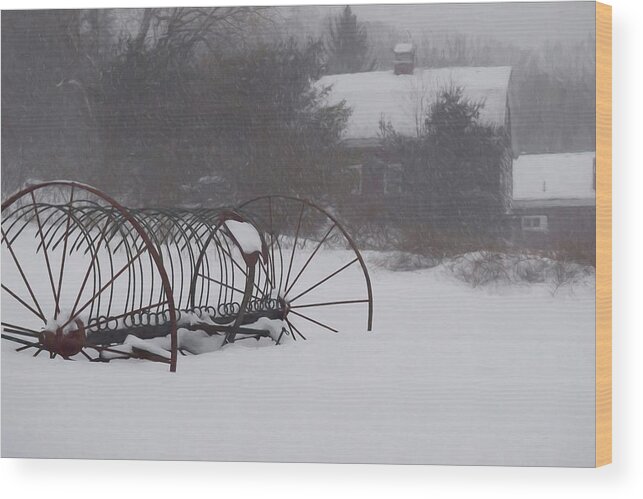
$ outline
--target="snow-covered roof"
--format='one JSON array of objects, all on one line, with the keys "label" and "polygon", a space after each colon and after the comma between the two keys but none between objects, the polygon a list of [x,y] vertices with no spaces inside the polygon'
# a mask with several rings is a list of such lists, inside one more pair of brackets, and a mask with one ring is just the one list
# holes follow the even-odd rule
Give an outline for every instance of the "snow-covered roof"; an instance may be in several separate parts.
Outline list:
[{"label": "snow-covered roof", "polygon": [[529,206],[539,201],[552,206],[557,204],[566,205],[595,205],[594,172],[594,165],[595,151],[590,152],[551,154],[529,154],[519,156],[513,163],[513,193],[514,205]]},{"label": "snow-covered roof", "polygon": [[400,43],[396,44],[393,50],[396,54],[412,52],[414,50],[413,45],[412,43]]},{"label": "snow-covered roof", "polygon": [[336,104],[344,100],[352,110],[344,137],[348,141],[354,140],[375,139],[379,137],[379,125],[381,118],[391,123],[397,132],[409,136],[415,136],[425,117],[431,103],[435,101],[438,92],[453,85],[463,87],[465,96],[476,102],[484,100],[485,105],[480,114],[482,122],[501,126],[505,124],[506,106],[511,67],[462,67],[427,69],[416,69],[412,75],[396,75],[391,71],[366,72],[325,76],[317,83],[321,87],[332,86],[327,98],[329,104]]}]

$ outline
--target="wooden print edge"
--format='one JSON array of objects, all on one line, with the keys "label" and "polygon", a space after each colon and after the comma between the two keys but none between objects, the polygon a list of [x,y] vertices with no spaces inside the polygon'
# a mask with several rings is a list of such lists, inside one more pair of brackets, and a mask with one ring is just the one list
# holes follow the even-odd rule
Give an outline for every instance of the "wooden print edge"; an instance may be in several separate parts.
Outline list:
[{"label": "wooden print edge", "polygon": [[612,283],[611,277],[612,261],[611,193],[612,189],[612,146],[611,141],[612,109],[611,105],[612,91],[612,6],[596,2],[596,195],[596,329],[595,416],[596,420],[595,463],[596,467],[611,463],[612,459]]}]

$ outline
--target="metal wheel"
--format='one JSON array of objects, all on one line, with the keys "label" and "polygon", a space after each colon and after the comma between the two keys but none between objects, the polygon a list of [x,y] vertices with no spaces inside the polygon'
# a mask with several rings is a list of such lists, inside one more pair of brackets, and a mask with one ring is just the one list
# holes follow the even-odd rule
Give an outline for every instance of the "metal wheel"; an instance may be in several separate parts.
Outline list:
[{"label": "metal wheel", "polygon": [[251,223],[236,212],[225,210],[217,213],[213,220],[213,213],[204,213],[199,216],[206,220],[205,226],[210,227],[209,234],[202,245],[194,266],[190,288],[190,309],[206,309],[211,320],[221,325],[227,325],[226,342],[233,343],[248,309],[254,310],[257,303],[265,298],[269,293],[271,283],[267,264],[267,247],[260,231]]},{"label": "metal wheel", "polygon": [[253,220],[256,226],[262,228],[268,251],[266,266],[266,279],[269,283],[265,298],[277,301],[293,338],[305,339],[310,334],[348,331],[371,330],[373,317],[373,298],[371,282],[365,263],[356,245],[347,232],[332,214],[312,202],[294,197],[282,196],[264,196],[247,202],[239,206],[239,210]]},{"label": "metal wheel", "polygon": [[[55,181],[29,187],[13,195],[2,204],[2,337],[21,344],[20,350],[35,349],[35,356],[46,350],[51,357],[60,356],[67,359],[81,355],[90,360],[99,360],[102,353],[111,352],[120,357],[135,356],[112,349],[134,329],[161,328],[170,336],[171,347],[168,358],[153,358],[169,363],[171,371],[176,371],[177,351],[176,316],[171,286],[158,251],[137,220],[115,200],[92,187],[75,182]],[[142,357],[155,357],[141,353]]]}]

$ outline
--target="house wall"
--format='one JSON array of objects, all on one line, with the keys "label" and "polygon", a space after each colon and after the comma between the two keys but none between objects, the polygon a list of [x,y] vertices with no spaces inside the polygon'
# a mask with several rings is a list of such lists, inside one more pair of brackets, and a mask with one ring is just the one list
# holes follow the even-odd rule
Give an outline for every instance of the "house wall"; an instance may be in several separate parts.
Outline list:
[{"label": "house wall", "polygon": [[344,215],[351,219],[369,223],[400,225],[413,209],[411,205],[411,196],[405,187],[404,172],[401,172],[402,193],[387,189],[387,171],[390,164],[401,164],[401,159],[386,154],[379,148],[375,146],[348,150],[346,162],[349,166],[348,180],[351,184],[351,188],[346,190],[349,194],[341,200],[341,208]]},{"label": "house wall", "polygon": [[[420,170],[426,166],[416,164],[410,169],[410,163],[422,160],[418,157],[405,157],[388,152],[375,146],[347,149],[344,163],[353,172],[347,179],[351,183],[350,194],[343,202],[345,210],[353,216],[361,216],[368,222],[377,221],[391,223],[402,223],[406,221],[443,220],[445,226],[449,226],[449,214],[458,208],[449,204],[449,196],[434,196],[434,188],[430,184],[429,176],[417,179],[411,172]],[[493,165],[493,177],[485,177],[484,185],[474,184],[482,191],[498,196],[498,202],[492,208],[500,215],[505,213],[510,209],[512,198],[512,179],[513,157],[511,149],[507,147],[505,153],[497,165]],[[465,190],[471,188],[472,179],[462,179]]]},{"label": "house wall", "polygon": [[[566,256],[591,263],[595,263],[595,227],[596,211],[595,206],[551,206],[547,207],[513,208],[510,218],[510,235],[512,243],[519,247],[535,250],[547,250],[560,251]],[[546,229],[528,228],[523,228],[523,217],[547,217]]]}]

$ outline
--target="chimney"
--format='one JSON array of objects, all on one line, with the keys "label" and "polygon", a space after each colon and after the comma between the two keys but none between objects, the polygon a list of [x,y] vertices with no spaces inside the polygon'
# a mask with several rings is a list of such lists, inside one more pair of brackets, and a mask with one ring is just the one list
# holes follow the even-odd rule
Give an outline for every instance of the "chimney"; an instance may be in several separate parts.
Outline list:
[{"label": "chimney", "polygon": [[393,49],[394,55],[394,72],[396,75],[405,74],[413,74],[415,65],[415,46],[411,43],[397,43]]}]

